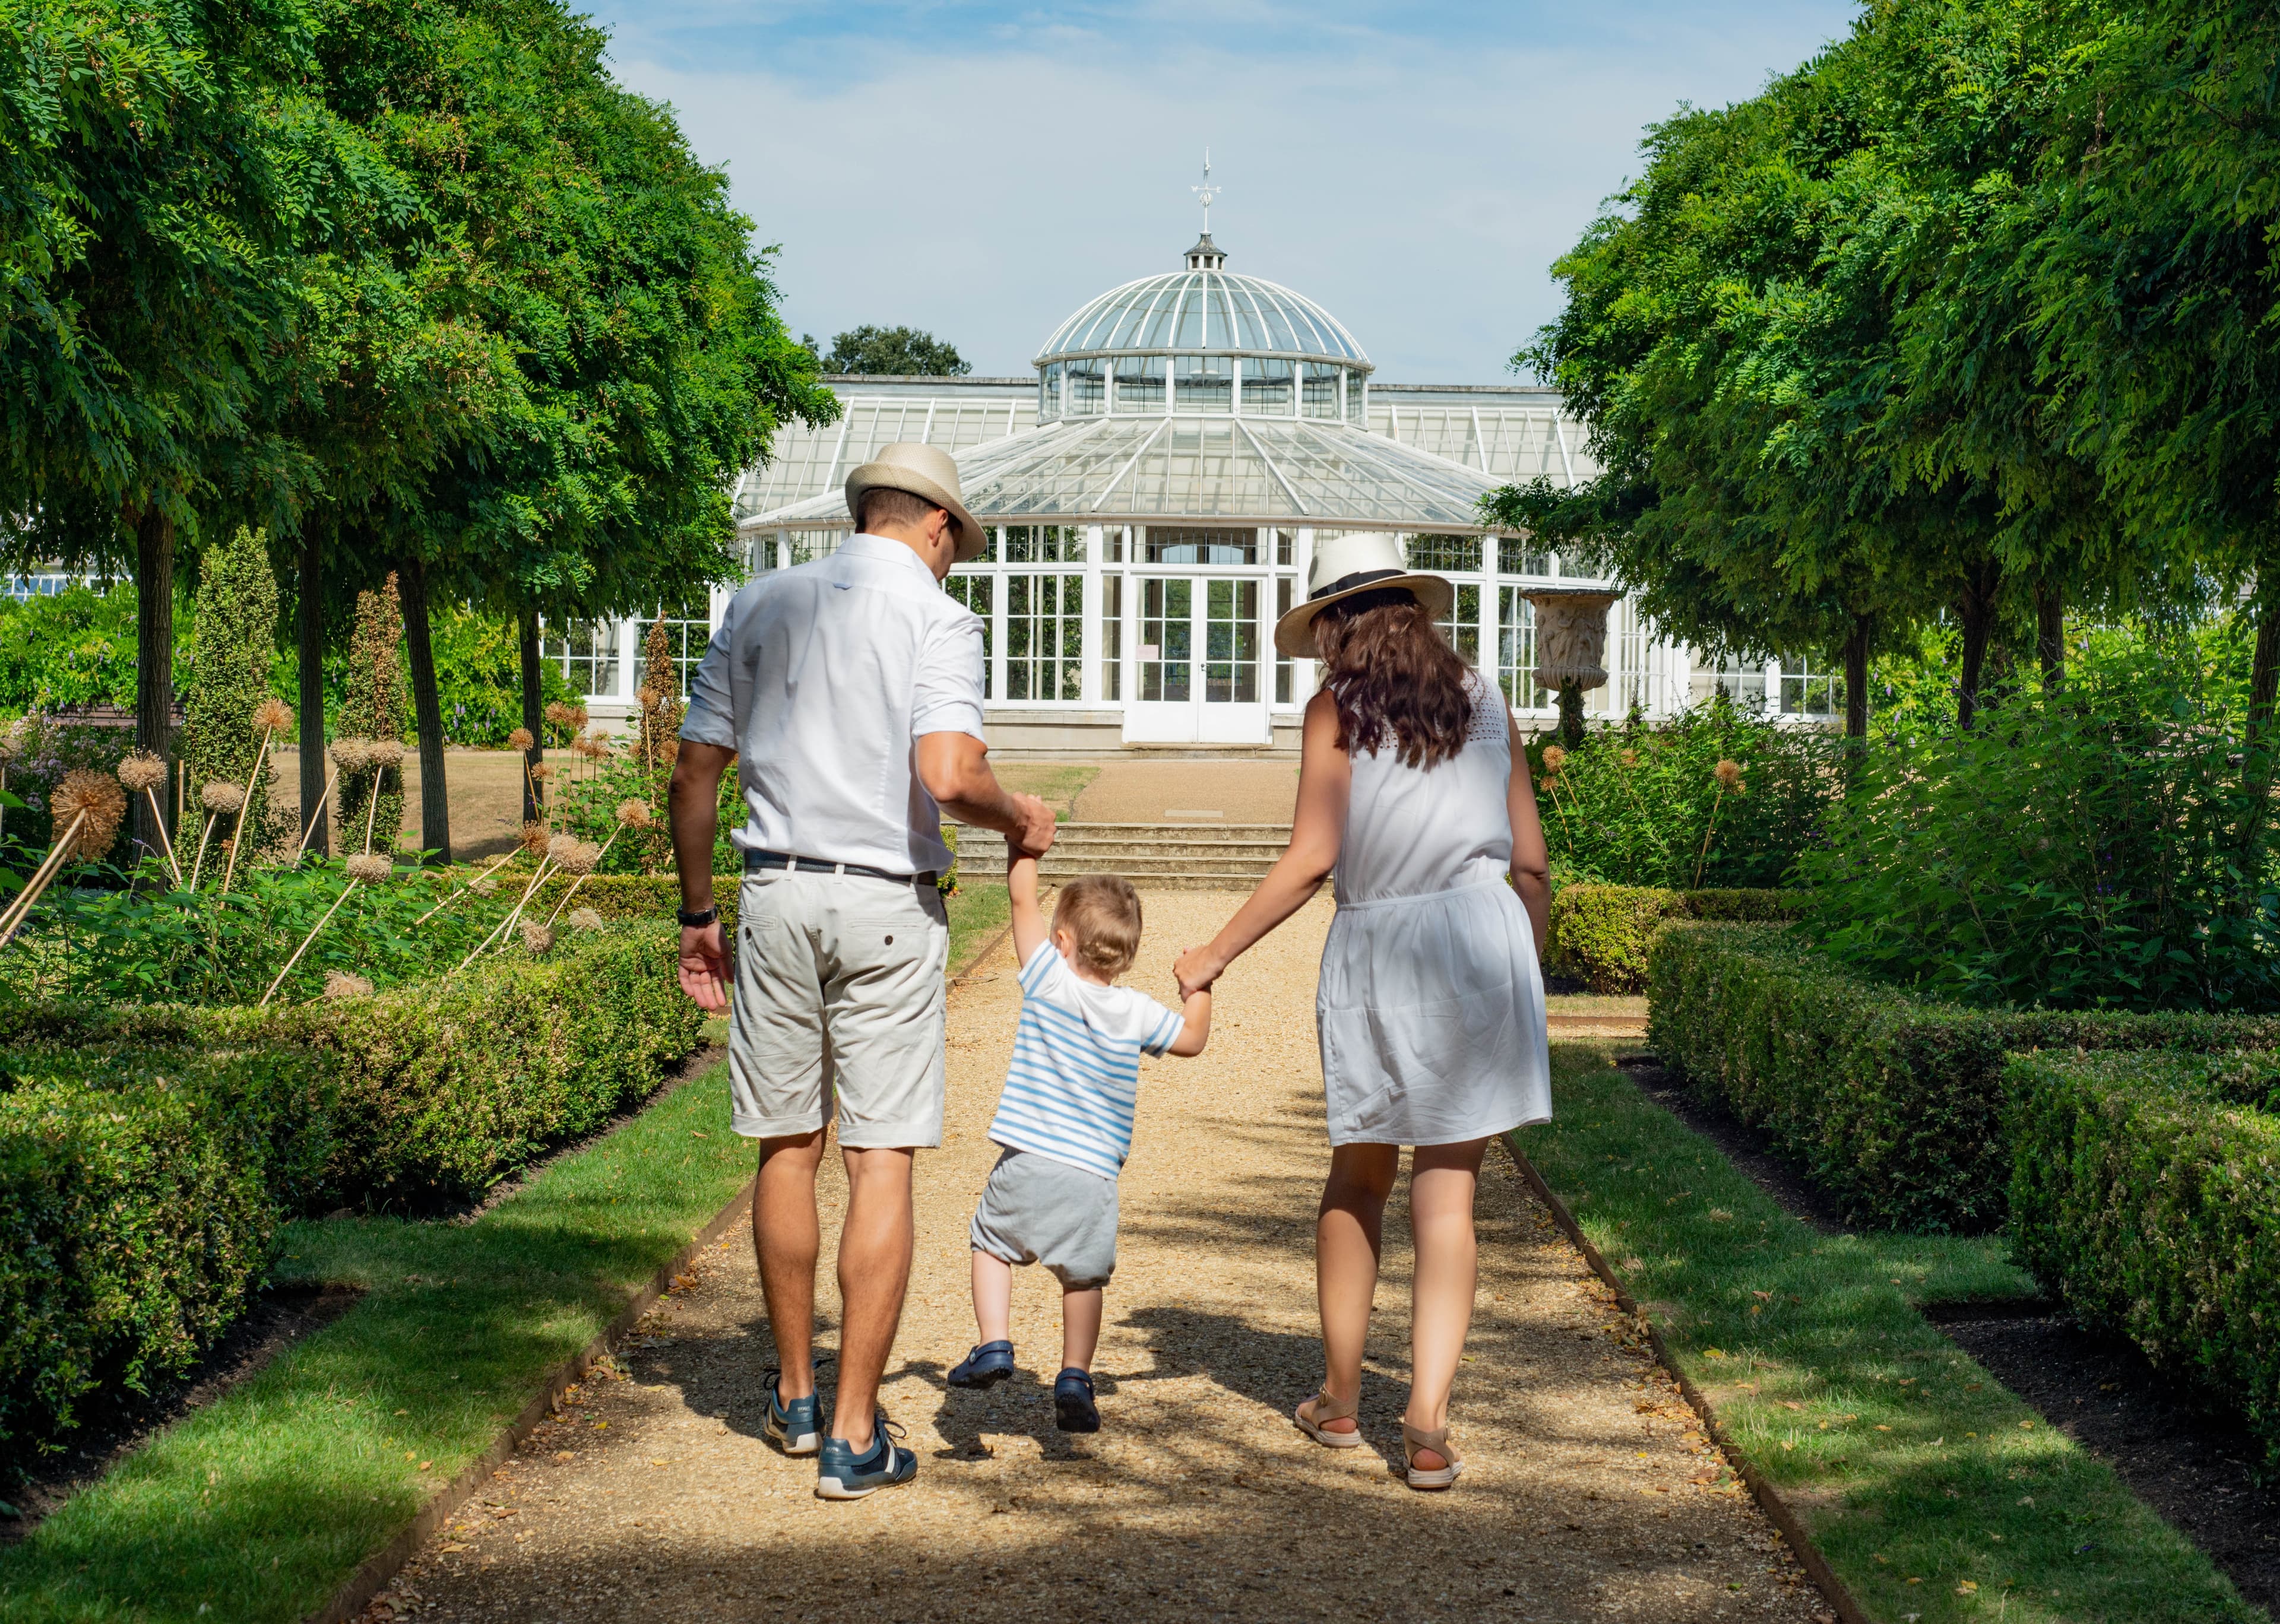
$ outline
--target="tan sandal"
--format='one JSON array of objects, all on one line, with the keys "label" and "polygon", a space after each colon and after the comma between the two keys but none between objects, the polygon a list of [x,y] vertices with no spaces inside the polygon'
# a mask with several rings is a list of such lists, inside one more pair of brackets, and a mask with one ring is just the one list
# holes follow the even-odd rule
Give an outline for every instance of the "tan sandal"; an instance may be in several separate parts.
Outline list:
[{"label": "tan sandal", "polygon": [[[1462,1457],[1448,1438],[1447,1427],[1429,1432],[1414,1428],[1404,1420],[1402,1431],[1406,1459],[1406,1482],[1413,1489],[1436,1490],[1449,1488],[1462,1473]],[[1420,1450],[1437,1453],[1447,1464],[1438,1469],[1421,1469],[1414,1462]]]},{"label": "tan sandal", "polygon": [[1333,1449],[1358,1448],[1363,1441],[1358,1427],[1352,1432],[1329,1431],[1324,1423],[1339,1420],[1354,1419],[1358,1413],[1358,1402],[1341,1405],[1323,1388],[1311,1400],[1302,1402],[1294,1412],[1294,1421],[1299,1430],[1319,1443]]}]

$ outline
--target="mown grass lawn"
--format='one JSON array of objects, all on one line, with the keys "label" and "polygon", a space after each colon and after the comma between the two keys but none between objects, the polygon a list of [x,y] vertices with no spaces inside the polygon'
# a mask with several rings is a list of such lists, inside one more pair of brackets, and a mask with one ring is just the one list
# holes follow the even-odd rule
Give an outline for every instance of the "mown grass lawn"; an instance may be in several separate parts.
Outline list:
[{"label": "mown grass lawn", "polygon": [[1674,1358],[1712,1402],[1737,1443],[1806,1520],[1816,1544],[1872,1616],[1899,1624],[2000,1619],[2007,1624],[2265,1620],[2201,1554],[2129,1492],[2117,1478],[1969,1359],[1918,1311],[1928,1305],[2032,1296],[2033,1281],[2009,1263],[2002,1239],[1823,1235],[1789,1217],[1707,1142],[1649,1100],[1613,1066],[1605,1044],[1554,1044],[1555,1121],[1520,1131],[1517,1141],[1661,1330]]}]

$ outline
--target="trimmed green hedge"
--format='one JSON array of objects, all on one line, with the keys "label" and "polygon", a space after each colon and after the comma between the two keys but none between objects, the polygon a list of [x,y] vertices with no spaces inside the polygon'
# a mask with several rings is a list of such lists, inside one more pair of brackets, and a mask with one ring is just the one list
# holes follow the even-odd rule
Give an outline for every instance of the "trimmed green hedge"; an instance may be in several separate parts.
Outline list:
[{"label": "trimmed green hedge", "polygon": [[0,1056],[0,1458],[18,1438],[35,1439],[71,1428],[81,1397],[108,1381],[142,1391],[148,1375],[183,1369],[238,1315],[247,1288],[265,1272],[276,1228],[317,1189],[328,1151],[329,1089],[304,1058],[279,1048],[218,1052],[98,1046],[39,1045]]},{"label": "trimmed green hedge", "polygon": [[1711,889],[1683,891],[1657,888],[1578,883],[1563,886],[1555,892],[1551,907],[1547,972],[1581,979],[1594,994],[1628,994],[1647,989],[1649,950],[1655,935],[1670,920],[1775,921],[1795,919],[1801,911],[1803,892],[1772,889]]},{"label": "trimmed green hedge", "polygon": [[696,1046],[704,1017],[672,974],[677,943],[668,931],[628,927],[566,935],[544,958],[506,953],[449,982],[267,1010],[0,1004],[0,1465],[18,1461],[74,1422],[80,1399],[105,1382],[137,1389],[185,1370],[242,1310],[247,1292],[264,1276],[282,1221],[343,1203],[398,1208],[473,1197],[657,1089],[666,1064]]},{"label": "trimmed green hedge", "polygon": [[2280,1466],[2280,1060],[2268,1054],[2227,1056],[2042,1054],[2016,1057],[2008,1065],[2007,1137],[2014,1151],[2009,1197],[2016,1258],[2089,1321],[2128,1335],[2161,1367],[2185,1373],[2243,1411],[2273,1465]]},{"label": "trimmed green hedge", "polygon": [[1694,1089],[1761,1129],[1834,1197],[1849,1221],[1879,1227],[1971,1234],[2001,1224],[2012,1158],[2004,1128],[2004,1069],[2011,1053],[2037,1050],[2172,1050],[2208,1053],[2280,1048],[2280,1019],[2181,1013],[2150,1015],[1990,1010],[1933,1003],[1858,976],[1778,927],[1696,923],[1657,932],[1650,953],[1649,1043]]}]

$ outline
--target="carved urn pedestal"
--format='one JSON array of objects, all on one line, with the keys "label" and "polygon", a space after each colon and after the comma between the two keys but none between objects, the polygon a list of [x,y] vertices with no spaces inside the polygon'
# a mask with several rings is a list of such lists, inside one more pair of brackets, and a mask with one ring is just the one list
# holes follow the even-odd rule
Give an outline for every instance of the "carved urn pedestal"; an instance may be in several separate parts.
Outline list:
[{"label": "carved urn pedestal", "polygon": [[1535,681],[1559,694],[1560,743],[1572,750],[1583,740],[1583,693],[1606,684],[1609,675],[1605,664],[1608,611],[1621,595],[1598,589],[1540,588],[1522,594],[1534,608],[1536,653]]}]

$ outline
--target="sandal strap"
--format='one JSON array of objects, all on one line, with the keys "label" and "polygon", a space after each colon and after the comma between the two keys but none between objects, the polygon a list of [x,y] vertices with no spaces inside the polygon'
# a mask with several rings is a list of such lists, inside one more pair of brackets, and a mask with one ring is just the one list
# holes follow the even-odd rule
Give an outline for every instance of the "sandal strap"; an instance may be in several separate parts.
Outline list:
[{"label": "sandal strap", "polygon": [[1325,1386],[1318,1390],[1313,1400],[1312,1420],[1318,1425],[1329,1420],[1357,1418],[1359,1409],[1359,1401],[1342,1404],[1332,1396]]},{"label": "sandal strap", "polygon": [[1405,1420],[1401,1425],[1405,1446],[1413,1458],[1417,1450],[1429,1450],[1441,1456],[1452,1466],[1460,1462],[1463,1457],[1449,1440],[1447,1426],[1430,1431],[1414,1428]]}]

